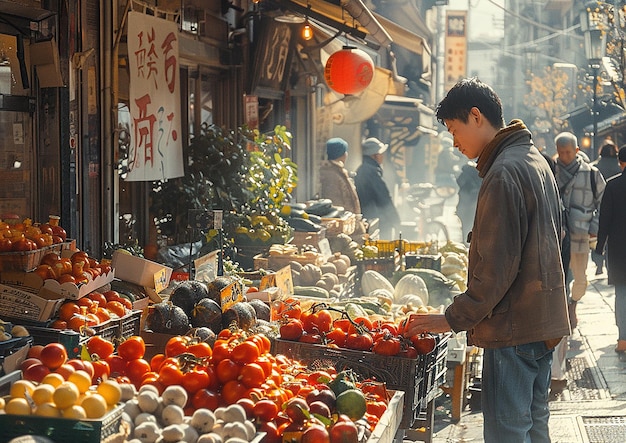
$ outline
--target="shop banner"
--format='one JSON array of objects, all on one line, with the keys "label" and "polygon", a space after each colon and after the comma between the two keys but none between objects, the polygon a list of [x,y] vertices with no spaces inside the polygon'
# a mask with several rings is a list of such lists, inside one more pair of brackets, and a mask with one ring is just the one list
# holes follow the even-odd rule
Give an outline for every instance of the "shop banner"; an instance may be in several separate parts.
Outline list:
[{"label": "shop banner", "polygon": [[180,97],[178,28],[176,23],[136,12],[130,12],[128,18],[128,46],[130,77],[130,96],[129,105],[131,117],[131,130],[132,140],[129,153],[127,181],[144,181],[163,180],[183,176],[184,172],[182,148],[181,113]]},{"label": "shop banner", "polygon": [[446,11],[445,55],[445,61],[444,66],[445,78],[444,85],[446,92],[461,79],[467,76],[467,11]]}]

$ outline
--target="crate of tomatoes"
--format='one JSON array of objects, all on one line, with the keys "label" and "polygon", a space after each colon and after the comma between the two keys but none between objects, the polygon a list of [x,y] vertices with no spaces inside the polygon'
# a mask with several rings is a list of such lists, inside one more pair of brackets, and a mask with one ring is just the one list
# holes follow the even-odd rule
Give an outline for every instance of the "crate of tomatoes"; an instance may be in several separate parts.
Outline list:
[{"label": "crate of tomatoes", "polygon": [[[393,322],[371,322],[367,317],[351,319],[344,316],[335,319],[326,309],[317,309],[313,307],[311,312],[307,312],[299,318],[282,317],[280,329],[280,337],[274,340],[272,346],[272,354],[281,354],[300,361],[312,368],[332,366],[338,371],[351,369],[363,378],[374,379],[385,383],[388,388],[405,392],[404,410],[400,428],[410,428],[420,413],[435,396],[439,385],[445,381],[448,334],[427,334],[416,337],[403,337]],[[290,309],[290,316],[295,310]]]}]

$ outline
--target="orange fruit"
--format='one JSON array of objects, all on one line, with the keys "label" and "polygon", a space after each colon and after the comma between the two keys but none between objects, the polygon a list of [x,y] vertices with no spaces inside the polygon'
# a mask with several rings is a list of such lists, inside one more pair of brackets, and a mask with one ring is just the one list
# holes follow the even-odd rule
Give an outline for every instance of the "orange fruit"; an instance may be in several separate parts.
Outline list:
[{"label": "orange fruit", "polygon": [[11,385],[10,392],[10,398],[21,398],[26,399],[27,395],[31,397],[36,385],[31,382],[27,380],[17,380]]},{"label": "orange fruit", "polygon": [[97,393],[95,393],[84,397],[80,405],[84,410],[86,414],[87,418],[95,419],[103,417],[106,414],[108,406],[106,401],[104,397]]},{"label": "orange fruit", "polygon": [[88,417],[83,407],[79,405],[74,405],[62,410],[61,413],[62,417],[70,419],[82,420]]},{"label": "orange fruit", "polygon": [[53,402],[47,402],[37,406],[34,411],[34,415],[39,416],[46,417],[50,417],[54,418],[61,417],[61,412],[56,406]]},{"label": "orange fruit", "polygon": [[28,402],[25,398],[11,398],[6,404],[4,409],[6,414],[17,415],[31,415],[31,410],[30,406]]},{"label": "orange fruit", "polygon": [[51,373],[44,376],[44,377],[41,382],[41,384],[47,384],[52,386],[55,388],[65,381],[64,377],[60,374],[56,373]]},{"label": "orange fruit", "polygon": [[72,301],[64,302],[59,309],[58,315],[59,319],[67,322],[75,315],[80,313],[80,307],[76,302]]},{"label": "orange fruit", "polygon": [[82,394],[89,390],[91,383],[91,377],[86,371],[82,370],[77,370],[70,374],[67,380],[70,382],[74,383],[77,387],[80,393]]},{"label": "orange fruit", "polygon": [[99,384],[96,389],[96,392],[102,396],[105,400],[108,406],[113,406],[117,404],[121,399],[122,391],[120,386],[118,382],[112,379],[108,379]]},{"label": "orange fruit", "polygon": [[31,396],[34,403],[39,406],[45,403],[52,402],[52,398],[55,388],[53,385],[47,384],[42,383],[35,388]]}]

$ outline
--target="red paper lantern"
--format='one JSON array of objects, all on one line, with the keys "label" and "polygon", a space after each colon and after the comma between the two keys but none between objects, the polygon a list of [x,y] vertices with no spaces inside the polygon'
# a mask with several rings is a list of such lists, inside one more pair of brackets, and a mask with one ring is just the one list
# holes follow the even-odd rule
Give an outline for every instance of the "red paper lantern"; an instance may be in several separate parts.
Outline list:
[{"label": "red paper lantern", "polygon": [[374,68],[374,64],[370,56],[365,52],[359,49],[352,47],[344,46],[341,50],[332,54],[325,65],[324,76],[327,83],[330,88],[339,93],[347,95],[356,94],[364,90],[371,82],[373,78]]}]

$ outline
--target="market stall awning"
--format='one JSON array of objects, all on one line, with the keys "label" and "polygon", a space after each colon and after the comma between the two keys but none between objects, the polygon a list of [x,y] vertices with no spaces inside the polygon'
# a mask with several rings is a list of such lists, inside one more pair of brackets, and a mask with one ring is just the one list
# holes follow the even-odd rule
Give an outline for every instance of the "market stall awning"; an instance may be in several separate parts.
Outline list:
[{"label": "market stall awning", "polygon": [[[567,120],[574,131],[592,131],[593,117],[590,106],[585,104],[574,109],[567,114],[561,117],[563,120]],[[599,101],[598,108],[598,114],[599,130],[600,128],[600,123],[608,120],[610,121],[622,115],[624,111],[617,105],[611,102]]]},{"label": "market stall awning", "polygon": [[419,137],[422,134],[437,135],[437,131],[433,127],[433,119],[434,111],[423,104],[422,100],[416,98],[388,95],[377,113],[383,125],[391,127],[396,126],[401,126],[406,128],[413,133],[411,139]]},{"label": "market stall awning", "polygon": [[397,44],[418,54],[425,52],[430,53],[430,49],[425,39],[418,35],[369,10],[361,0],[280,0],[282,6],[302,15],[321,22],[338,30],[349,33],[363,39],[368,38],[377,42],[380,46],[387,47],[392,43]]}]

